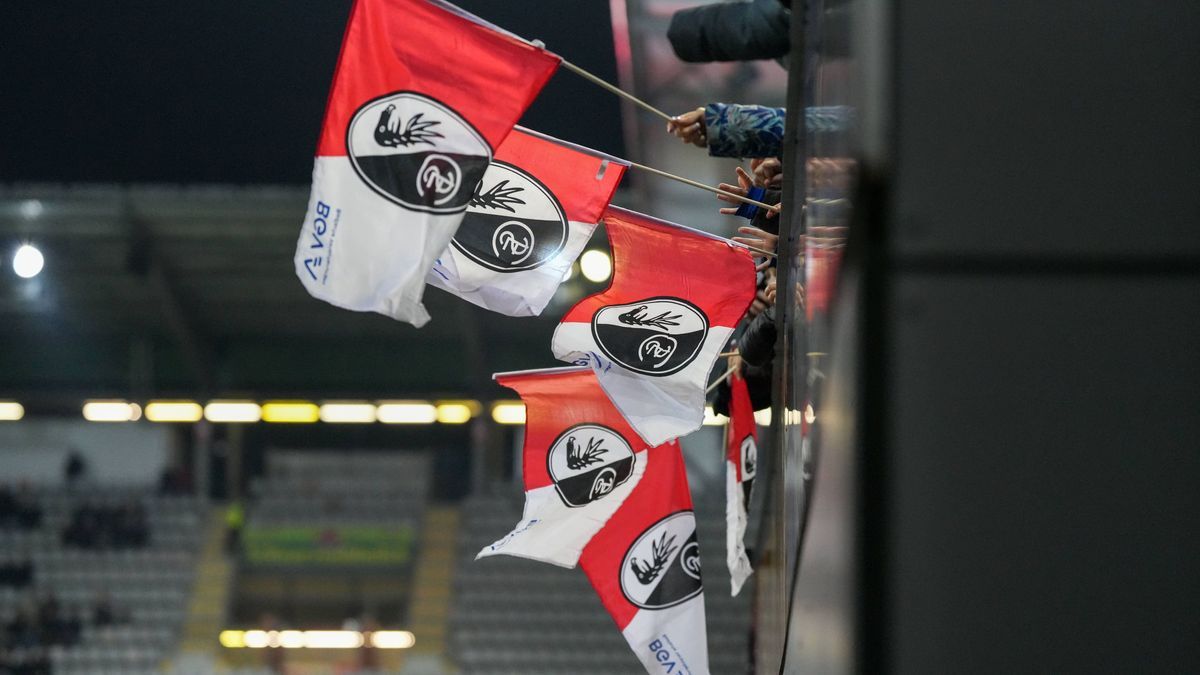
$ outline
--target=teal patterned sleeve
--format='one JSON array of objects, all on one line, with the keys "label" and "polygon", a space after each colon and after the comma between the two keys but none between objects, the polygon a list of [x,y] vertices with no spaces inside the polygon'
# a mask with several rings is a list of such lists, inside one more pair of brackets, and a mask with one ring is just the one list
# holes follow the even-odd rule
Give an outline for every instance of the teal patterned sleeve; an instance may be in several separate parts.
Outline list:
[{"label": "teal patterned sleeve", "polygon": [[775,157],[781,154],[782,140],[784,133],[786,109],[753,105],[711,103],[706,106],[704,110],[708,149],[711,156],[726,157],[748,157],[752,158]]},{"label": "teal patterned sleeve", "polygon": [[[710,156],[752,158],[777,157],[781,155],[787,109],[752,105],[713,103],[705,107],[705,121],[707,136],[707,144]],[[852,108],[844,106],[810,107],[805,110],[805,123],[808,133],[823,133],[843,131],[854,123],[854,112]]]}]

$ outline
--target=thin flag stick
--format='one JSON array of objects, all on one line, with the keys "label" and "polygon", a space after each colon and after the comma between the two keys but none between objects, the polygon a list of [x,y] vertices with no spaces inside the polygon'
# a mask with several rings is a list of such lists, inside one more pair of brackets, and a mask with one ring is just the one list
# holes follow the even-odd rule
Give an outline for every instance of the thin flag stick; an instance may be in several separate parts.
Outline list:
[{"label": "thin flag stick", "polygon": [[646,102],[596,76],[585,70],[564,59],[563,59],[560,64],[567,69],[603,88],[627,100],[660,117],[669,122],[673,120],[671,116]]},{"label": "thin flag stick", "polygon": [[634,162],[626,160],[630,166],[698,188],[729,197],[738,201],[758,206],[777,213],[781,210],[780,206],[772,205],[701,183],[690,179]]},{"label": "thin flag stick", "polygon": [[743,196],[716,188],[707,185],[684,177],[618,157],[593,149],[550,136],[517,124],[514,128],[524,133],[552,143],[611,161],[623,165],[637,168],[659,176],[678,181],[684,184],[727,196],[737,201],[753,204],[775,212],[780,212],[780,207],[753,200]]},{"label": "thin flag stick", "polygon": [[708,386],[705,391],[706,396],[714,390],[731,375],[735,372],[736,367],[731,367],[715,381]]}]

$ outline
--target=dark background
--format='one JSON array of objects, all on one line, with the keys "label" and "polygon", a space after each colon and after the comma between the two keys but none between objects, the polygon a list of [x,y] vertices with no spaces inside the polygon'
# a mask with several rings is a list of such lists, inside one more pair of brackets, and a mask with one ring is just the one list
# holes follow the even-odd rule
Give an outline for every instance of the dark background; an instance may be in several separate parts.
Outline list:
[{"label": "dark background", "polygon": [[[115,182],[308,183],[324,106],[351,0],[299,3],[257,0],[98,3],[81,0],[8,1],[0,4],[0,64],[6,101],[0,107],[0,181]],[[460,0],[457,5],[528,39],[541,39],[553,51],[611,82],[616,78],[609,8],[606,0],[540,0],[518,3]],[[617,98],[569,73],[559,72],[521,121],[532,128],[620,156],[624,154]]]}]

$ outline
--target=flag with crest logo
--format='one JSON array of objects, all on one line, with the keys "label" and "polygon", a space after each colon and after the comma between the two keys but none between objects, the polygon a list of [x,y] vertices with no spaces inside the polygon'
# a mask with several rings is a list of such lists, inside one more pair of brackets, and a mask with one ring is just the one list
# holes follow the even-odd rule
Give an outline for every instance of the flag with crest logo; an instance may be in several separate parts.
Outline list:
[{"label": "flag with crest logo", "polygon": [[428,283],[492,311],[511,316],[537,316],[544,309],[586,245],[628,166],[621,160],[518,127],[503,141],[471,198],[458,231],[427,277]]},{"label": "flag with crest logo", "polygon": [[645,475],[606,526],[589,541],[579,562],[603,604],[646,671],[653,674],[709,675],[707,640],[700,551],[696,523],[681,451],[676,442],[650,450]]},{"label": "flag with crest logo", "polygon": [[527,406],[522,468],[526,502],[522,519],[507,536],[484,548],[476,558],[503,554],[524,557],[565,567],[574,567],[583,549],[637,486],[647,467],[648,445],[637,436],[607,398],[590,368],[556,368],[495,375],[496,382],[516,391]]},{"label": "flag with crest logo", "polygon": [[420,327],[430,319],[421,300],[428,271],[450,242],[497,147],[558,66],[561,58],[484,22],[447,3],[430,0],[357,0],[352,7],[332,85],[314,163],[312,190],[294,258],[296,273],[310,295],[340,307],[358,311],[374,311]]},{"label": "flag with crest logo", "polygon": [[702,423],[707,378],[720,352],[749,306],[755,294],[755,265],[748,250],[721,238],[610,205],[603,218],[613,255],[613,274],[610,288],[582,300],[563,317],[552,338],[552,351],[557,359],[594,368],[602,387],[636,432],[653,446],[699,429]]},{"label": "flag with crest logo", "polygon": [[737,596],[748,577],[753,573],[744,542],[748,519],[747,506],[758,463],[757,428],[752,404],[746,382],[736,369],[730,376],[729,422],[726,428],[726,478],[727,564],[731,577],[731,595]]}]

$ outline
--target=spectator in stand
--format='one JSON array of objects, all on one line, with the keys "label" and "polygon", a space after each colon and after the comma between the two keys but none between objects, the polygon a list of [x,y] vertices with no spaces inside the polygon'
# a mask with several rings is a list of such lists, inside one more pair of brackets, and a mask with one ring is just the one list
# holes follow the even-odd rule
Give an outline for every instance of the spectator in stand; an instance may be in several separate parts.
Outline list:
[{"label": "spectator in stand", "polygon": [[32,584],[33,578],[33,566],[31,561],[27,558],[20,562],[11,562],[0,564],[0,585],[9,586],[16,588],[23,588]]},{"label": "spectator in stand", "polygon": [[159,480],[159,493],[165,495],[188,495],[192,493],[193,487],[193,481],[191,473],[184,463],[178,463],[164,468]]},{"label": "spectator in stand", "polygon": [[102,627],[111,625],[115,625],[128,622],[129,618],[128,614],[118,610],[112,601],[111,597],[107,591],[101,591],[97,596],[92,613],[92,623],[97,627]]},{"label": "spectator in stand", "polygon": [[0,527],[15,527],[26,530],[34,529],[40,525],[42,517],[42,512],[32,495],[28,483],[21,483],[16,492],[6,487],[0,488]]},{"label": "spectator in stand", "polygon": [[85,505],[75,511],[70,522],[61,535],[64,544],[81,548],[102,550],[146,547],[149,542],[149,530],[145,508],[139,501],[132,500],[118,507],[112,507]]},{"label": "spectator in stand", "polygon": [[77,449],[71,447],[64,462],[64,481],[69,490],[74,488],[78,482],[85,479],[89,471],[88,465],[86,461]]}]

